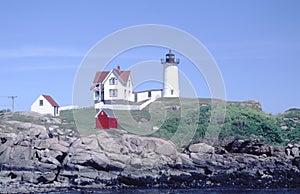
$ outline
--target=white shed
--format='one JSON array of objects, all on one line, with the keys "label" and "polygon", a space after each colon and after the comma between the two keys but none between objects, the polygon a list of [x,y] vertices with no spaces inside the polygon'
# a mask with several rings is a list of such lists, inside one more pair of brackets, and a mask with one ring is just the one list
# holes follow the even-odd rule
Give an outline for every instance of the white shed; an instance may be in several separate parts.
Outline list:
[{"label": "white shed", "polygon": [[37,112],[43,114],[49,114],[55,116],[59,116],[59,110],[58,112],[59,106],[52,97],[48,95],[43,95],[43,94],[39,96],[31,106],[31,111]]}]

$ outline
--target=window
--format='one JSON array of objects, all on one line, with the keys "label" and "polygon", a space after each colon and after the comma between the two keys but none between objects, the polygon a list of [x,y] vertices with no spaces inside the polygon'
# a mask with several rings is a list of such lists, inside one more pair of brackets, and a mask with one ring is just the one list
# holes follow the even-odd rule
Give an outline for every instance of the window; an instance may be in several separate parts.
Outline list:
[{"label": "window", "polygon": [[138,96],[136,92],[134,95],[134,102],[137,102],[138,100]]},{"label": "window", "polygon": [[174,90],[172,88],[171,93],[171,95],[174,95]]},{"label": "window", "polygon": [[98,100],[100,95],[99,91],[96,91],[95,94],[95,100]]},{"label": "window", "polygon": [[109,91],[110,97],[116,97],[117,95],[117,89],[110,89]]},{"label": "window", "polygon": [[150,99],[151,95],[151,91],[148,91],[148,96]]},{"label": "window", "polygon": [[43,100],[40,100],[39,102],[39,106],[43,106]]},{"label": "window", "polygon": [[112,85],[116,85],[117,83],[117,79],[113,77],[109,80],[109,84]]},{"label": "window", "polygon": [[126,98],[126,89],[124,89],[124,98]]}]

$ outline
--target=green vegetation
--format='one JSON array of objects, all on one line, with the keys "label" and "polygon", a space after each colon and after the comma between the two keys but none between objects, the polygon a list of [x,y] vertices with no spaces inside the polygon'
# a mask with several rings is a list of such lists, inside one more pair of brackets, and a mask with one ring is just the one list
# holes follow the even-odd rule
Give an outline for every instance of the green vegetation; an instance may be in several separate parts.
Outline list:
[{"label": "green vegetation", "polygon": [[[168,98],[162,98],[151,104],[143,110],[139,111],[132,111],[118,110],[114,111],[119,121],[119,128],[135,134],[156,136],[171,140],[178,145],[183,145],[191,141],[196,142],[201,138],[210,138],[212,137],[225,138],[229,136],[234,136],[240,138],[249,138],[254,135],[256,137],[270,144],[283,145],[292,142],[299,142],[300,132],[300,109],[291,109],[279,115],[273,115],[265,113],[263,111],[247,106],[241,106],[241,103],[236,103],[232,102],[227,104],[225,115],[211,114],[218,109],[221,101],[208,99]],[[92,108],[86,108],[73,111],[76,119],[76,127],[75,124],[72,110],[66,111],[62,111],[60,117],[67,121],[68,125],[72,125],[78,129],[84,135],[90,134],[95,132],[95,117],[96,111]]]},{"label": "green vegetation", "polygon": [[229,135],[235,136],[241,138],[248,138],[252,135],[254,135],[266,142],[273,144],[282,144],[283,142],[281,135],[281,130],[279,125],[277,125],[276,119],[277,118],[273,116],[247,106],[243,106],[229,105],[226,110],[226,114],[225,121],[220,134],[220,137],[223,138]]},{"label": "green vegetation", "polygon": [[300,109],[289,109],[282,114],[278,115],[276,119],[277,119],[277,123],[282,126],[282,137],[285,142],[296,142],[294,143],[300,142]]},{"label": "green vegetation", "polygon": [[8,112],[12,112],[11,111],[10,109],[1,109],[0,111],[0,115],[2,113]]}]

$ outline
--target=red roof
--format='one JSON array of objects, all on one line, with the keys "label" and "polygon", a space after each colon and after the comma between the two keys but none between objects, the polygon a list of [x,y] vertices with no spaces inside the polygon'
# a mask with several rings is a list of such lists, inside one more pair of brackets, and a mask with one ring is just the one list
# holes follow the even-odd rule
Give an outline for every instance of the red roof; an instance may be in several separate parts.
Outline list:
[{"label": "red roof", "polygon": [[105,78],[106,78],[109,73],[108,71],[104,71],[102,72],[96,72],[95,79],[94,77],[94,82],[92,83],[102,83]]},{"label": "red roof", "polygon": [[54,100],[51,96],[47,95],[42,95],[51,105],[55,107],[59,107],[59,106]]},{"label": "red roof", "polygon": [[127,83],[130,75],[130,71],[121,71],[119,75],[120,75],[121,79],[126,83]]},{"label": "red roof", "polygon": [[[100,72],[96,72],[96,74],[93,82],[94,84],[98,84],[102,83],[107,76],[110,72],[108,71],[104,71]],[[114,72],[121,78],[123,82],[127,83],[131,72],[129,71],[121,71],[117,69],[113,69],[113,73]]]}]

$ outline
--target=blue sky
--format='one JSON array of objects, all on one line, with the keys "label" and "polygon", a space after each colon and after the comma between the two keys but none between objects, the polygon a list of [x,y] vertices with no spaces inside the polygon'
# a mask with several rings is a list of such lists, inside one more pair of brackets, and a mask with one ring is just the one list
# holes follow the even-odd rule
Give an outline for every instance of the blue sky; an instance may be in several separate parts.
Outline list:
[{"label": "blue sky", "polygon": [[[15,110],[29,110],[33,101],[42,93],[52,95],[61,106],[71,105],[72,101],[73,82],[81,62],[90,49],[99,41],[115,31],[134,25],[149,24],[158,24],[169,25],[186,31],[201,41],[214,57],[221,71],[226,88],[227,100],[260,100],[265,111],[276,114],[292,107],[300,108],[300,92],[299,88],[300,78],[300,1],[294,0],[222,0],[158,1],[160,0],[142,1],[127,0],[123,1],[55,1],[34,1],[0,0],[0,81],[1,87],[0,96],[0,108],[10,108],[11,100],[3,96],[17,95]],[[141,60],[158,58],[158,50],[151,52],[146,48],[129,53],[116,58],[114,62],[119,63],[125,68]],[[210,97],[208,89],[204,86],[198,93],[199,97]],[[160,58],[166,53],[163,49]],[[133,53],[139,53],[136,57]],[[201,81],[204,85],[206,81]]]}]

